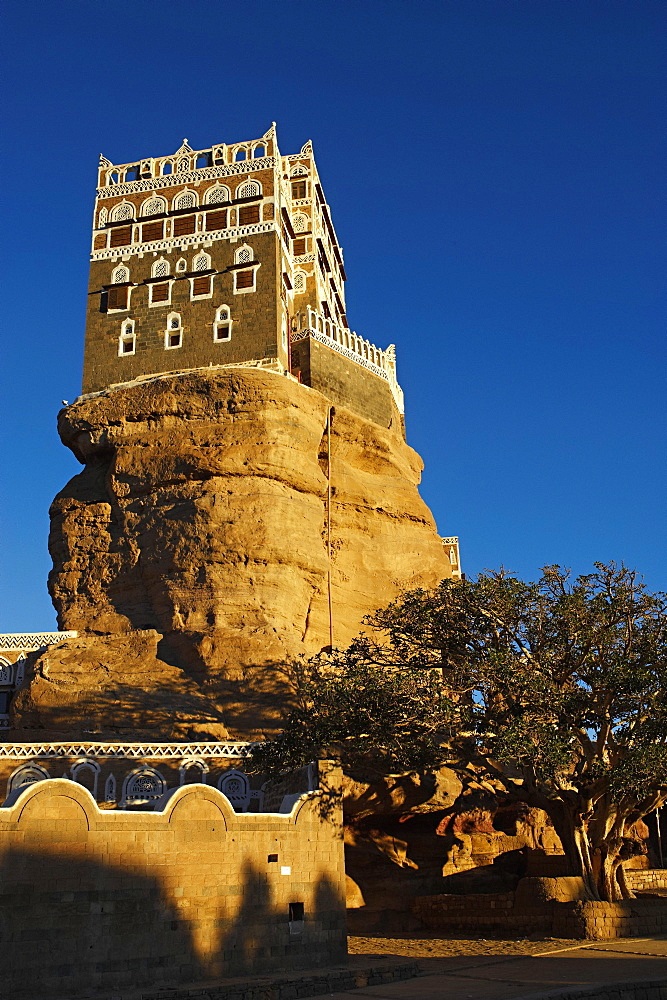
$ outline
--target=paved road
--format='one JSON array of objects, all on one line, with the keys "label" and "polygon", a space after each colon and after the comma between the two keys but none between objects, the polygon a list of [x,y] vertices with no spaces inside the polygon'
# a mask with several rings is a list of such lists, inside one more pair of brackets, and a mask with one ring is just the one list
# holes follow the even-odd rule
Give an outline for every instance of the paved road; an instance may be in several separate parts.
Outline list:
[{"label": "paved road", "polygon": [[577,987],[663,979],[667,985],[667,938],[651,938],[596,942],[536,956],[485,957],[473,958],[464,956],[447,958],[419,959],[419,965],[425,974],[415,979],[328,995],[330,1000],[361,1000],[366,997],[376,1000],[510,1000]]}]

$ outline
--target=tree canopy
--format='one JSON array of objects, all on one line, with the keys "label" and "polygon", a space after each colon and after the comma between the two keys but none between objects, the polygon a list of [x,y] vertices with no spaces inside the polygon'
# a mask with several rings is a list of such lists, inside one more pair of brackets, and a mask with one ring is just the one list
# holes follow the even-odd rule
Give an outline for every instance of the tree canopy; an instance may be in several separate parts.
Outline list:
[{"label": "tree canopy", "polygon": [[621,864],[637,849],[629,830],[636,821],[667,800],[667,595],[649,593],[633,571],[614,565],[595,564],[595,571],[572,580],[560,566],[544,567],[540,580],[526,583],[503,571],[482,573],[476,580],[443,581],[434,591],[411,591],[366,620],[371,629],[348,648],[301,665],[296,674],[296,702],[281,736],[257,749],[256,764],[275,770],[303,763],[322,747],[337,743],[344,766],[370,768],[388,773],[446,766],[473,769],[505,794],[545,810],[553,822],[574,875],[582,875],[592,898],[613,899],[630,895]]}]

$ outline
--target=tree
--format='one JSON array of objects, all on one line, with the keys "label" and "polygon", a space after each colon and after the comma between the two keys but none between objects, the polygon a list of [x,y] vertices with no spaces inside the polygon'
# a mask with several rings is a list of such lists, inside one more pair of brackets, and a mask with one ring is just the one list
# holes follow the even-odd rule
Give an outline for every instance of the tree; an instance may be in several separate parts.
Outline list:
[{"label": "tree", "polygon": [[597,563],[595,571],[572,580],[559,566],[545,567],[541,579],[528,584],[503,571],[486,573],[471,581],[445,580],[433,591],[413,590],[367,620],[374,634],[358,638],[348,650],[303,666],[296,683],[297,701],[281,737],[259,750],[257,760],[276,768],[306,761],[318,746],[338,742],[344,766],[366,765],[393,773],[400,769],[473,766],[478,777],[491,780],[507,796],[544,810],[553,822],[574,875],[582,876],[591,898],[609,900],[631,896],[621,863],[639,849],[630,829],[642,817],[667,800],[667,595],[649,593],[632,570]]}]

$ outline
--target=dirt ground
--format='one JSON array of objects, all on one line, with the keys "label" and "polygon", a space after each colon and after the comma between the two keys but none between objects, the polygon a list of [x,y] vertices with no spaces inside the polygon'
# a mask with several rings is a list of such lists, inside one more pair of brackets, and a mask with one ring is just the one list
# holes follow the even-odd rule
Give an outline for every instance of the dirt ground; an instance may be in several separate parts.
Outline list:
[{"label": "dirt ground", "polygon": [[423,931],[386,937],[382,936],[350,936],[347,941],[350,955],[381,955],[385,954],[410,958],[435,958],[459,956],[491,956],[530,955],[542,954],[572,948],[581,947],[582,941],[552,938],[528,939],[514,939],[457,938],[429,935]]}]

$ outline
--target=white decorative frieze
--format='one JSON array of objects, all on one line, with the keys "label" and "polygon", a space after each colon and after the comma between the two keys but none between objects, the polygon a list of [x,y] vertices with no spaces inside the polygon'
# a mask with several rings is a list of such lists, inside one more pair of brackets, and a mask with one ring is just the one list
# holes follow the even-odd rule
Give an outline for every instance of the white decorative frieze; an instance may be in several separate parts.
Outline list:
[{"label": "white decorative frieze", "polygon": [[78,631],[62,631],[60,632],[25,633],[12,633],[0,634],[0,649],[8,651],[19,650],[26,651],[35,651],[49,645],[59,642],[63,639],[74,638],[78,636]]},{"label": "white decorative frieze", "polygon": [[100,187],[96,190],[98,199],[113,197],[134,193],[149,192],[157,189],[190,183],[196,184],[204,180],[221,178],[273,168],[276,162],[274,157],[262,157],[256,159],[240,161],[232,164],[198,168],[177,174],[177,181],[173,174],[133,181],[123,182]]},{"label": "white decorative frieze", "polygon": [[108,742],[81,741],[77,742],[13,743],[0,743],[0,758],[36,759],[66,758],[83,756],[89,758],[118,758],[141,759],[145,758],[176,759],[193,756],[215,759],[241,759],[251,754],[254,743],[242,741],[180,743],[124,742],[120,741]]},{"label": "white decorative frieze", "polygon": [[216,241],[238,239],[259,233],[266,233],[277,229],[274,219],[241,227],[190,234],[178,237],[169,237],[151,242],[131,244],[125,246],[93,251],[91,255],[91,260],[105,260],[152,252],[187,249],[195,245],[208,245]]}]

